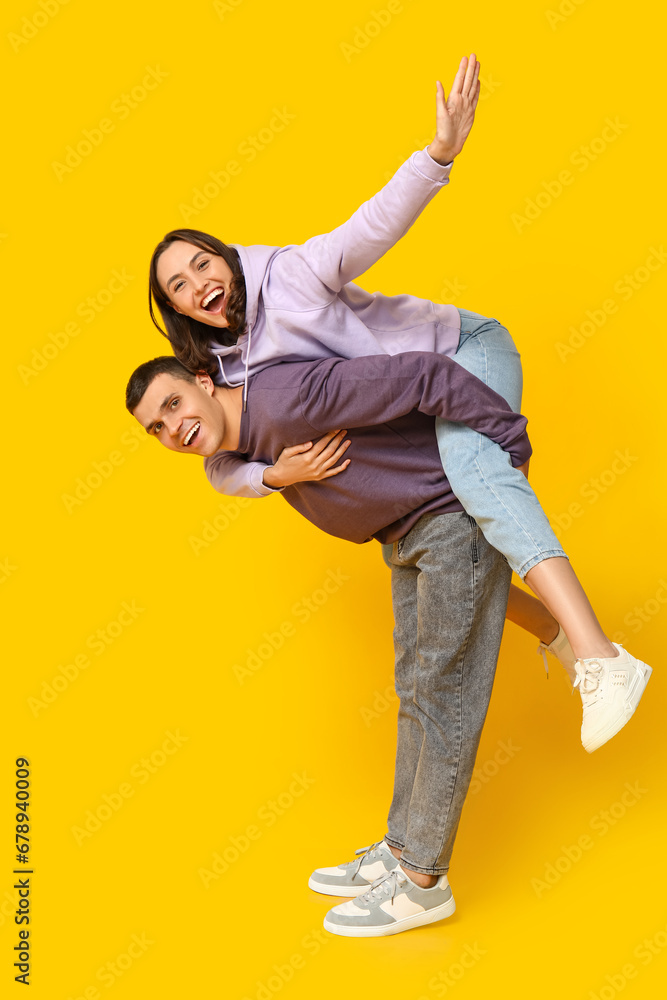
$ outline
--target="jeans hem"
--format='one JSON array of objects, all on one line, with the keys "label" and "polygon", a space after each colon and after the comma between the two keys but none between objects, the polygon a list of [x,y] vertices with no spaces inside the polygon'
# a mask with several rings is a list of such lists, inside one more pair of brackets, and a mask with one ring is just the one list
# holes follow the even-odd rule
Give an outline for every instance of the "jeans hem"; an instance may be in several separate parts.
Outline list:
[{"label": "jeans hem", "polygon": [[384,840],[389,846],[401,851],[404,849],[404,845],[394,841],[389,837],[385,835]]},{"label": "jeans hem", "polygon": [[401,859],[400,863],[402,867],[420,874],[439,876],[448,873],[449,867],[446,868],[422,867]]},{"label": "jeans hem", "polygon": [[525,562],[520,568],[515,570],[518,576],[523,580],[528,572],[535,566],[542,561],[552,558],[561,557],[569,560],[569,558],[563,549],[554,549],[541,552]]}]

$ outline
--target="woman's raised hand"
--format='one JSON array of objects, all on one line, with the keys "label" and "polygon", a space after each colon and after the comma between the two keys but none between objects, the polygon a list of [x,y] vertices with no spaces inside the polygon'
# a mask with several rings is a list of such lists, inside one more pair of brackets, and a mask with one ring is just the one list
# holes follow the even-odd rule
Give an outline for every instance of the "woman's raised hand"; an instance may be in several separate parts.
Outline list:
[{"label": "woman's raised hand", "polygon": [[461,61],[448,98],[445,100],[445,92],[441,82],[437,80],[436,117],[436,135],[428,150],[432,158],[444,165],[452,160],[461,150],[472,127],[480,91],[479,71],[480,65],[474,53],[468,58],[464,57]]}]

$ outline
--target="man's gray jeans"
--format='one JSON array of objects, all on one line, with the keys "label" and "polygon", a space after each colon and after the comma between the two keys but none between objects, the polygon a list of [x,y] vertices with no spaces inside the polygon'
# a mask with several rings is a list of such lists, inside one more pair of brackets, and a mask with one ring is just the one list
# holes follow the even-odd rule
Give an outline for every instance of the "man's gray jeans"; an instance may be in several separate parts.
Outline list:
[{"label": "man's gray jeans", "polygon": [[427,874],[441,874],[447,871],[465,797],[468,789],[491,693],[504,623],[511,575],[506,559],[489,545],[473,519],[463,511],[440,515],[424,515],[404,538],[395,543],[387,559],[392,571],[392,591],[395,621],[396,689],[399,698],[398,735],[394,793],[388,819],[387,843],[403,851],[401,863],[408,869]]}]

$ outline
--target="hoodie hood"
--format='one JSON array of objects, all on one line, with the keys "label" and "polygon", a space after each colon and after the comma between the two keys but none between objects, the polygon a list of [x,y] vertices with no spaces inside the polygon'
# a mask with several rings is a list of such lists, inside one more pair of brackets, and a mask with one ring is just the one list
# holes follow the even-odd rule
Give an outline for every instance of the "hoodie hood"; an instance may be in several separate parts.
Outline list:
[{"label": "hoodie hood", "polygon": [[239,255],[246,285],[246,321],[248,329],[252,330],[257,321],[258,306],[263,284],[273,257],[282,248],[261,245],[245,246],[231,244],[232,248],[236,250]]},{"label": "hoodie hood", "polygon": [[212,339],[210,346],[212,353],[217,356],[222,380],[225,385],[239,385],[227,379],[222,359],[231,355],[240,355],[245,367],[243,383],[244,387],[243,400],[245,409],[247,401],[249,359],[253,332],[259,333],[264,323],[264,317],[261,313],[259,320],[259,328],[255,330],[258,318],[259,302],[264,281],[268,273],[272,259],[281,248],[261,245],[255,245],[247,247],[235,244],[229,245],[238,252],[246,286],[246,327],[244,333],[240,335],[235,345],[223,346]]},{"label": "hoodie hood", "polygon": [[[212,339],[211,344],[211,350],[218,357],[242,353],[243,346],[254,331],[257,322],[259,303],[263,283],[267,275],[271,261],[280,248],[260,245],[256,245],[247,247],[235,244],[228,244],[238,252],[246,286],[246,330],[238,339],[237,343],[229,346],[223,346]],[[260,326],[264,317],[260,316]]]}]

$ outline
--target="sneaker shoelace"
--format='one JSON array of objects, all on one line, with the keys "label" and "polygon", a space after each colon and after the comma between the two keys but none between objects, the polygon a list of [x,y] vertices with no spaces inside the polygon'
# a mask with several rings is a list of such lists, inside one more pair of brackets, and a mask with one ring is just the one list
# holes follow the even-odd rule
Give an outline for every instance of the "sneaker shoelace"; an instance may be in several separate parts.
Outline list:
[{"label": "sneaker shoelace", "polygon": [[573,686],[572,693],[574,693],[574,688],[579,687],[582,696],[593,694],[598,688],[603,665],[600,660],[592,658],[585,660],[577,660],[575,666],[577,672],[577,676]]},{"label": "sneaker shoelace", "polygon": [[377,842],[355,851],[355,856],[361,855],[356,863],[356,867],[353,872],[352,878],[356,877],[360,870],[362,864],[366,858],[371,858],[376,854],[376,850],[382,842]]},{"label": "sneaker shoelace", "polygon": [[358,900],[367,903],[373,903],[385,898],[389,893],[392,906],[394,897],[398,888],[402,887],[408,883],[408,879],[400,872],[394,869],[378,877],[364,894],[358,897]]},{"label": "sneaker shoelace", "polygon": [[546,653],[548,649],[550,644],[544,643],[542,640],[536,651],[536,652],[542,656],[546,673],[547,679],[549,679],[549,670],[547,657]]}]

